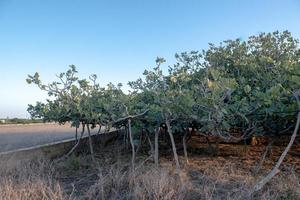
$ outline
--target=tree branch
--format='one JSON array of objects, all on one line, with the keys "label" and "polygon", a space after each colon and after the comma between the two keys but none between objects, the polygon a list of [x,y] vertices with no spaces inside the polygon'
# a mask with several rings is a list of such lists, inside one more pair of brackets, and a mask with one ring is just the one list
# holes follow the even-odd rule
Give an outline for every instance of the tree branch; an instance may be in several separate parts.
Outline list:
[{"label": "tree branch", "polygon": [[[296,126],[292,135],[289,143],[284,151],[281,155],[279,159],[273,169],[264,177],[256,184],[251,194],[260,190],[279,172],[279,168],[280,166],[287,154],[293,144],[298,132],[299,127],[300,123],[300,113],[299,111],[297,118]],[[295,96],[298,105],[298,109],[300,109],[300,90],[294,93],[294,98]]]},{"label": "tree branch", "polygon": [[143,116],[144,115],[150,110],[148,109],[146,110],[142,113],[141,113],[134,115],[129,115],[125,117],[120,118],[116,120],[113,120],[114,123],[118,123],[126,120],[132,119]]}]

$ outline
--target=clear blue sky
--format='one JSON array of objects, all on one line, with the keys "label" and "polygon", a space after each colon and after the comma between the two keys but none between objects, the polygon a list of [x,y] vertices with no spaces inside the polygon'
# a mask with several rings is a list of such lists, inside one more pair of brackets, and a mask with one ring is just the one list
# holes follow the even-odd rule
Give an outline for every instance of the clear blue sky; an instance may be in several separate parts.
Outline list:
[{"label": "clear blue sky", "polygon": [[173,56],[177,52],[206,49],[208,42],[217,43],[227,39],[241,38],[245,39],[250,35],[278,30],[290,30],[296,38],[300,38],[300,0],[233,0],[205,1],[149,0],[123,1],[109,0],[105,1],[77,0],[0,0],[0,117],[29,117],[26,111],[27,104],[46,99],[45,94],[33,86],[27,85],[25,81],[27,75],[39,71],[43,80],[49,81],[54,79],[56,74],[67,69],[68,64],[75,64],[82,77],[95,73],[100,77],[100,82],[104,84],[110,81],[114,83],[120,82],[125,83],[130,80],[134,80],[140,76],[145,68],[151,68],[154,64],[156,56],[165,57],[169,65],[174,61]]}]

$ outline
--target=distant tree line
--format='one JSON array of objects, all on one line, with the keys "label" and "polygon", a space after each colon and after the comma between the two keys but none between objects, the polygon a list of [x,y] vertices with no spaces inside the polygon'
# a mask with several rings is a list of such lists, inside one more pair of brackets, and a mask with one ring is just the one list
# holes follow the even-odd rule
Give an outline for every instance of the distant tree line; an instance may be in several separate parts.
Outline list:
[{"label": "distant tree line", "polygon": [[39,123],[43,123],[43,120],[41,119],[32,119],[16,118],[7,118],[3,119],[0,119],[0,124],[24,124]]}]

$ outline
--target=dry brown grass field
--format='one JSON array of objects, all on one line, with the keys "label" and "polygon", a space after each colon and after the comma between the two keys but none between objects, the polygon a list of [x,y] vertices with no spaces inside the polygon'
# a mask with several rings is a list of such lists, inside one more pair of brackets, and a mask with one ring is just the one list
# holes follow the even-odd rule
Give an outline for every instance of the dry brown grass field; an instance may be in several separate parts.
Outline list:
[{"label": "dry brown grass field", "polygon": [[115,144],[103,149],[97,149],[95,164],[88,155],[73,155],[65,160],[48,161],[41,158],[23,163],[12,159],[0,162],[0,200],[19,199],[23,200],[40,199],[55,199],[59,200],[66,199],[162,199],[170,200],[177,199],[262,199],[270,200],[281,199],[300,199],[300,189],[298,165],[289,163],[291,156],[296,162],[300,160],[298,156],[292,155],[283,163],[280,173],[261,191],[250,196],[248,195],[258,179],[270,170],[276,159],[277,155],[273,154],[268,155],[264,166],[257,172],[256,167],[262,152],[254,154],[247,151],[247,145],[243,150],[238,146],[233,145],[229,148],[221,144],[219,148],[219,153],[211,154],[215,150],[203,145],[197,152],[194,148],[189,155],[189,164],[184,164],[184,158],[180,156],[182,167],[180,171],[176,170],[172,157],[168,155],[168,148],[161,150],[160,167],[156,168],[145,151],[140,151],[136,161],[136,166],[133,172],[130,167],[130,149],[119,144]]}]

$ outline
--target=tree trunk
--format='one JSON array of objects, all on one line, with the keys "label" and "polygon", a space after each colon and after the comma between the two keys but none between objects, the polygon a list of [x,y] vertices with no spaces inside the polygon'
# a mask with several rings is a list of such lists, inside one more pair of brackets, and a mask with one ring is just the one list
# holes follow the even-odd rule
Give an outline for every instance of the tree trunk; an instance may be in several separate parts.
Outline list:
[{"label": "tree trunk", "polygon": [[187,164],[189,164],[188,155],[187,150],[187,146],[186,142],[187,136],[189,133],[189,129],[186,130],[188,131],[185,131],[182,141],[183,141],[183,146],[184,154],[186,161]]},{"label": "tree trunk", "polygon": [[128,127],[129,137],[131,145],[132,151],[132,159],[131,163],[132,161],[131,165],[132,163],[132,168],[134,171],[135,156],[135,149],[133,139],[131,127],[131,119],[129,119],[128,122]]},{"label": "tree trunk", "polygon": [[[254,188],[252,193],[258,191],[262,189],[266,183],[267,183],[279,172],[279,168],[285,157],[293,144],[298,132],[300,121],[300,112],[298,112],[296,125],[294,131],[292,135],[289,143],[284,151],[277,162],[274,168],[261,180],[256,184]],[[300,98],[299,100],[300,91],[297,91],[294,95],[297,101],[298,105],[298,110],[300,110]]]},{"label": "tree trunk", "polygon": [[158,142],[160,130],[160,128],[159,126],[155,132],[155,141],[153,142],[155,142],[154,146],[155,144],[154,155],[154,161],[157,168],[159,164],[159,146]]},{"label": "tree trunk", "polygon": [[95,161],[94,153],[93,146],[92,138],[91,137],[89,124],[87,124],[88,135],[89,143],[90,152],[92,157],[93,161]]},{"label": "tree trunk", "polygon": [[138,154],[138,153],[140,149],[144,143],[144,139],[143,141],[144,137],[143,139],[144,133],[143,129],[142,128],[141,134],[139,140],[139,144],[136,149],[135,153],[136,153],[137,156]]},{"label": "tree trunk", "polygon": [[124,131],[124,135],[123,139],[124,147],[126,147],[127,143],[126,144],[127,138],[127,127],[125,124]]},{"label": "tree trunk", "polygon": [[78,127],[76,127],[75,134],[75,139],[77,143],[78,140]]},{"label": "tree trunk", "polygon": [[126,127],[125,125],[125,146],[127,150],[129,148],[128,143],[130,143],[129,130],[128,123]]},{"label": "tree trunk", "polygon": [[101,129],[102,127],[99,123],[99,129],[97,133],[98,134],[102,133],[101,132]]},{"label": "tree trunk", "polygon": [[105,125],[105,131],[103,132],[108,133],[109,131],[109,125],[107,125],[109,124]]},{"label": "tree trunk", "polygon": [[153,145],[151,141],[151,139],[149,135],[147,130],[145,130],[145,132],[150,148],[151,154],[153,157],[154,160],[155,151],[153,147]]},{"label": "tree trunk", "polygon": [[258,173],[263,165],[267,156],[269,151],[271,150],[272,146],[274,140],[272,139],[268,144],[258,164],[255,170],[254,169],[255,173]]},{"label": "tree trunk", "polygon": [[72,148],[66,155],[66,157],[70,156],[72,154],[79,144],[82,138],[85,131],[85,124],[82,124],[82,131],[80,136],[76,143]]},{"label": "tree trunk", "polygon": [[177,169],[180,169],[179,159],[178,158],[176,147],[173,135],[170,124],[168,120],[166,120],[166,123],[168,131],[172,146],[173,153],[176,164]]}]

